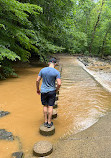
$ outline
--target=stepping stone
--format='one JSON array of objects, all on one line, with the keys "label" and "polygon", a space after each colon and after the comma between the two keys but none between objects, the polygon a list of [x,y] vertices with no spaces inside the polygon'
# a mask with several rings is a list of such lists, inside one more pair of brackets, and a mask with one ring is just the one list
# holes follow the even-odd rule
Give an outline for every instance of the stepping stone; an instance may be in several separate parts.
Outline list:
[{"label": "stepping stone", "polygon": [[58,91],[55,93],[59,95],[59,91]]},{"label": "stepping stone", "polygon": [[57,101],[55,101],[55,104],[57,104]]},{"label": "stepping stone", "polygon": [[56,102],[58,100],[58,96],[56,96],[55,99]]},{"label": "stepping stone", "polygon": [[57,112],[54,108],[53,111],[52,119],[57,118]]},{"label": "stepping stone", "polygon": [[56,93],[56,97],[59,97],[58,93],[57,95]]},{"label": "stepping stone", "polygon": [[23,158],[23,152],[14,152],[12,155],[13,158]]},{"label": "stepping stone", "polygon": [[39,129],[40,134],[44,136],[50,136],[54,134],[55,132],[55,128],[53,124],[51,128],[48,128],[43,125],[45,124],[42,124]]},{"label": "stepping stone", "polygon": [[53,109],[55,109],[59,106],[56,104],[58,103],[54,104]]},{"label": "stepping stone", "polygon": [[40,157],[47,156],[51,154],[53,150],[53,147],[51,143],[47,141],[42,141],[38,142],[34,145],[33,152],[34,155]]}]

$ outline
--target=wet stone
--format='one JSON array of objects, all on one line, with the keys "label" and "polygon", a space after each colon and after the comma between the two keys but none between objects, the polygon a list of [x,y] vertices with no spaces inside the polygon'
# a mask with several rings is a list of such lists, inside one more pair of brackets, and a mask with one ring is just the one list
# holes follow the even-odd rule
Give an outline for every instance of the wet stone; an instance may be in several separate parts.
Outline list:
[{"label": "wet stone", "polygon": [[23,158],[23,152],[14,152],[12,155],[13,158]]},{"label": "wet stone", "polygon": [[57,97],[59,97],[59,94],[56,94]]},{"label": "wet stone", "polygon": [[55,104],[57,104],[57,101],[55,101]]},{"label": "wet stone", "polygon": [[59,106],[56,104],[58,103],[54,104],[53,109],[55,109]]},{"label": "wet stone", "polygon": [[7,140],[14,140],[13,134],[10,132],[8,132],[4,129],[0,129],[0,139]]},{"label": "wet stone", "polygon": [[57,113],[56,109],[53,109],[53,112],[52,119],[57,118]]},{"label": "wet stone", "polygon": [[55,93],[59,95],[59,91],[58,91]]},{"label": "wet stone", "polygon": [[58,100],[58,96],[56,96],[55,99],[56,102]]},{"label": "wet stone", "polygon": [[10,113],[7,111],[0,111],[0,117],[2,117],[8,115]]},{"label": "wet stone", "polygon": [[41,142],[37,142],[34,146],[33,150],[33,154],[36,156],[41,157],[47,156],[52,153],[53,149],[53,147],[51,143],[47,141],[39,141]]},{"label": "wet stone", "polygon": [[43,125],[45,124],[42,124],[39,129],[40,134],[44,136],[50,136],[54,134],[55,132],[55,128],[53,124],[51,127],[52,128],[48,128]]}]

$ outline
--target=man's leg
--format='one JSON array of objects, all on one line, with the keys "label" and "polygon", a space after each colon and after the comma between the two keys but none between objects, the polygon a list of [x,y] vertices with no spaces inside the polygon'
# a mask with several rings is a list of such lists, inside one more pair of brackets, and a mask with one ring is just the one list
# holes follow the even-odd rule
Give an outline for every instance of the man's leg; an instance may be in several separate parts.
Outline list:
[{"label": "man's leg", "polygon": [[46,105],[45,104],[43,108],[44,118],[44,122],[47,123],[48,122],[47,118],[48,110],[48,106]]},{"label": "man's leg", "polygon": [[47,93],[41,93],[41,101],[43,105],[43,108],[44,120],[45,125],[48,121],[47,118],[48,109],[47,102]]},{"label": "man's leg", "polygon": [[53,111],[53,106],[48,106],[48,124],[51,124],[52,117]]},{"label": "man's leg", "polygon": [[52,118],[53,110],[53,106],[55,102],[55,100],[56,92],[54,91],[52,91],[48,93],[48,124],[50,125],[54,124],[51,122]]}]

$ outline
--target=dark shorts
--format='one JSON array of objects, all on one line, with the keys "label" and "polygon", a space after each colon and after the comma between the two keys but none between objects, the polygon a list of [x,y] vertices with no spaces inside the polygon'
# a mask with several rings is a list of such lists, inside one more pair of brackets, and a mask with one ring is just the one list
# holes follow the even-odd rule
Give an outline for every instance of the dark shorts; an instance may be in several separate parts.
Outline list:
[{"label": "dark shorts", "polygon": [[55,89],[54,91],[52,91],[45,93],[41,93],[41,99],[42,105],[44,105],[53,106],[55,102],[56,93]]}]

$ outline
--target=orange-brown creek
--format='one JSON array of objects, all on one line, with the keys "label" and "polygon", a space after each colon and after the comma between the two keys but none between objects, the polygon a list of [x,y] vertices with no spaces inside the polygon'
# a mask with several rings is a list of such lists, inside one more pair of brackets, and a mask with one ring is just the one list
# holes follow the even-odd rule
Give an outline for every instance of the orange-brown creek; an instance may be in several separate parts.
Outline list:
[{"label": "orange-brown creek", "polygon": [[111,106],[111,94],[103,89],[91,76],[78,65],[74,57],[67,56],[65,57],[60,57],[60,63],[62,66],[62,71],[61,75],[62,81],[62,85],[60,91],[58,105],[58,115],[57,119],[53,120],[55,127],[56,131],[54,135],[49,137],[41,136],[39,133],[39,128],[43,121],[43,114],[42,110],[43,110],[40,99],[40,96],[37,95],[35,86],[36,78],[38,73],[42,67],[38,67],[20,68],[18,70],[19,78],[9,79],[5,81],[1,81],[0,88],[0,110],[7,111],[11,113],[4,117],[0,118],[0,129],[5,129],[9,132],[12,132],[15,138],[13,141],[0,140],[0,158],[10,158],[12,153],[20,150],[25,153],[25,158],[32,158],[32,153],[33,145],[38,141],[43,140],[47,140],[53,143],[62,138],[71,135],[72,133],[76,133],[87,128],[96,122],[100,117],[104,115],[110,110]]}]

